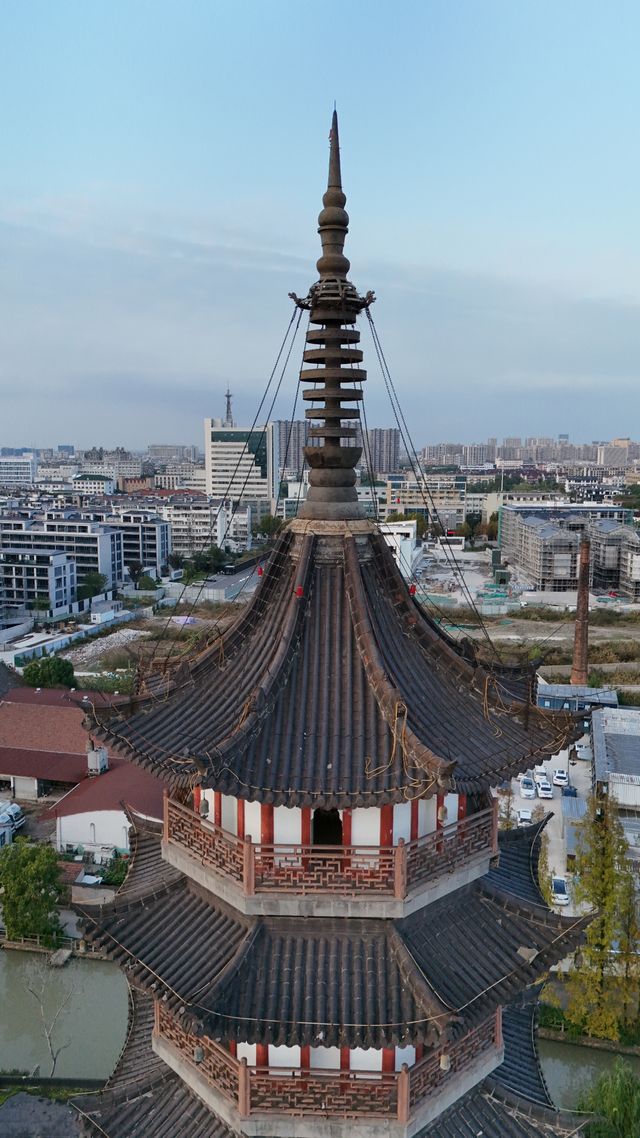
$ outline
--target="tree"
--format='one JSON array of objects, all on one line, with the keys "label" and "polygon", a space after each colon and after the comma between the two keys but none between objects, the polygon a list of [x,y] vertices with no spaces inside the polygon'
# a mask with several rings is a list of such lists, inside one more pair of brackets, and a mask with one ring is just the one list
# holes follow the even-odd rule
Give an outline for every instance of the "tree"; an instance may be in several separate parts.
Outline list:
[{"label": "tree", "polygon": [[586,1132],[587,1138],[636,1138],[640,1133],[640,1081],[628,1063],[618,1057],[612,1069],[602,1074],[597,1080],[580,1098],[577,1109],[587,1112],[593,1112],[597,1117],[589,1123]]},{"label": "tree", "polygon": [[136,586],[138,590],[149,591],[155,591],[157,587],[155,579],[146,574],[139,577]]},{"label": "tree", "polygon": [[58,907],[61,896],[61,883],[56,851],[50,846],[29,844],[25,839],[17,839],[14,843],[0,850],[0,883],[4,921],[8,939],[15,940],[25,937],[40,937],[46,945],[54,947],[62,933],[58,913]]},{"label": "tree", "polygon": [[136,587],[143,570],[143,566],[140,561],[134,560],[135,561],[128,562],[126,566],[128,570],[131,581]]},{"label": "tree", "polygon": [[169,566],[173,569],[179,569],[183,567],[185,560],[183,556],[178,553],[171,553],[168,558]]},{"label": "tree", "polygon": [[500,829],[505,830],[510,830],[514,828],[516,824],[513,787],[510,779],[503,792],[500,792],[499,799],[499,813],[498,824]]},{"label": "tree", "polygon": [[284,521],[280,518],[267,514],[261,520],[258,526],[258,531],[259,533],[269,537],[274,536],[282,527]]},{"label": "tree", "polygon": [[587,813],[580,829],[576,858],[574,896],[576,903],[588,905],[595,913],[586,931],[580,966],[571,976],[568,984],[569,1000],[567,1015],[573,1022],[581,1024],[587,1034],[617,1040],[619,1036],[619,1022],[622,1011],[619,986],[616,982],[616,966],[611,950],[619,929],[620,885],[627,871],[627,846],[613,799],[608,794],[594,793],[590,799]]},{"label": "tree", "polygon": [[423,514],[416,512],[402,513],[398,512],[394,512],[387,515],[386,521],[391,522],[403,522],[409,520],[417,521],[417,538],[423,539],[427,531],[427,523]]},{"label": "tree", "polygon": [[71,1044],[71,1038],[58,1042],[57,1037],[61,1024],[61,1018],[72,997],[74,987],[71,982],[61,987],[61,974],[59,968],[55,973],[56,980],[55,989],[59,993],[52,1007],[52,981],[54,974],[50,966],[41,959],[30,963],[30,974],[26,982],[26,989],[36,1001],[51,1062],[48,1078],[53,1078],[59,1056]]},{"label": "tree", "polygon": [[618,889],[617,922],[616,936],[617,944],[617,974],[621,992],[621,1017],[624,1028],[628,1029],[633,1025],[637,1031],[640,1018],[639,998],[640,994],[640,928],[634,876],[627,862],[621,871]]},{"label": "tree", "polygon": [[482,525],[482,514],[478,512],[471,512],[466,515],[465,521],[470,530],[468,535],[472,549],[474,547],[476,536],[479,532]]},{"label": "tree", "polygon": [[36,687],[48,688],[59,687],[72,687],[75,683],[74,669],[71,661],[57,656],[35,660],[24,666],[23,677],[27,684]]},{"label": "tree", "polygon": [[105,592],[107,581],[107,577],[101,573],[95,572],[88,572],[84,577],[83,582],[78,589],[78,599],[80,600],[92,598]]}]

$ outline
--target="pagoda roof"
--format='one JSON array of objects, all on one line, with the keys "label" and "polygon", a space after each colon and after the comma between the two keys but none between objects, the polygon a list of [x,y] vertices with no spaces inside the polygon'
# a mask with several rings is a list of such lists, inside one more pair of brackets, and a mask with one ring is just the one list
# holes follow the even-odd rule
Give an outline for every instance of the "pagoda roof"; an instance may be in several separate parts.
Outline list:
[{"label": "pagoda roof", "polygon": [[575,730],[572,716],[531,705],[527,673],[500,667],[487,667],[441,632],[410,596],[386,542],[369,522],[295,522],[283,532],[254,597],[234,625],[200,653],[153,680],[128,706],[92,707],[87,721],[93,732],[175,786],[190,787],[195,781],[228,795],[275,804],[334,807],[375,806],[444,790],[474,794],[559,751]]},{"label": "pagoda roof", "polygon": [[[585,921],[561,917],[543,904],[532,906],[484,877],[403,920],[336,918],[244,917],[186,878],[168,883],[160,861],[157,880],[151,873],[148,851],[140,868],[139,844],[125,889],[96,915],[85,909],[85,915],[95,927],[87,936],[125,969],[134,983],[160,994],[193,1030],[217,1038],[233,1038],[250,1042],[380,1047],[422,1042],[431,1047],[441,1035],[462,1035],[474,1024],[488,1017],[498,1004],[506,1004],[580,942]],[[537,827],[517,832],[522,846],[531,848]],[[142,893],[136,883],[139,867],[145,875],[146,889]],[[144,850],[154,836],[148,833]]]},{"label": "pagoda roof", "polygon": [[152,1050],[153,1002],[150,996],[130,988],[130,1006],[129,1029],[125,1046],[114,1072],[101,1092],[76,1096],[71,1102],[80,1115],[83,1133],[90,1136],[106,1135],[110,1138],[190,1138],[234,1138],[234,1132],[204,1105]]},{"label": "pagoda roof", "polygon": [[[152,1129],[154,1138],[232,1138],[233,1132],[152,1052],[153,1002],[148,994],[131,989],[131,1012],[127,1042],[114,1072],[101,1093],[80,1095],[71,1100],[80,1115],[83,1132],[91,1138],[97,1134],[107,1138],[147,1138]],[[476,1138],[480,1132],[488,1138],[552,1138],[575,1131],[575,1115],[569,1119],[553,1110],[547,1099],[543,1104],[535,1097],[542,1082],[534,1046],[524,1046],[527,1031],[520,1030],[517,1038],[509,1026],[512,1019],[509,1008],[505,1013],[505,1061],[489,1080],[477,1087],[420,1132],[417,1138]],[[519,1097],[513,1093],[512,1072],[516,1069],[525,1093]]]}]

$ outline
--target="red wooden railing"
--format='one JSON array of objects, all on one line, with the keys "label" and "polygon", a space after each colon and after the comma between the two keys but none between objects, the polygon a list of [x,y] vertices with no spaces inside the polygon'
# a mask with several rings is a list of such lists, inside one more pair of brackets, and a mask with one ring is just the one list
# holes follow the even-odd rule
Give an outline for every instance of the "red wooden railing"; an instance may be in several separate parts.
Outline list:
[{"label": "red wooden railing", "polygon": [[200,1037],[187,1032],[161,1002],[156,1001],[154,1035],[167,1041],[229,1101],[234,1105],[243,1119],[253,1114],[311,1115],[341,1118],[394,1118],[406,1123],[414,1109],[450,1077],[470,1067],[480,1055],[501,1043],[499,1011],[441,1053],[428,1055],[410,1069],[405,1063],[396,1073],[247,1066],[247,1059],[237,1060],[224,1047],[205,1036]]},{"label": "red wooden railing", "polygon": [[408,892],[456,869],[483,854],[488,855],[495,851],[496,815],[492,807],[415,840],[390,847],[368,846],[318,846],[298,844],[252,843],[249,838],[241,839],[201,817],[189,808],[165,797],[165,840],[182,848],[197,861],[239,884],[246,895],[270,893],[327,894],[355,897],[369,894],[404,899]]}]

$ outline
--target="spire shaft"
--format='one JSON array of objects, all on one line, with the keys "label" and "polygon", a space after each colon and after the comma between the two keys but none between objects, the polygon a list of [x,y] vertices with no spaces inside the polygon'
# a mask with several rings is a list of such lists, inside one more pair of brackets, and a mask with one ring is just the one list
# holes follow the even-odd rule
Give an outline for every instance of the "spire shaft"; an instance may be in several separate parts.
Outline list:
[{"label": "spire shaft", "polygon": [[310,488],[308,496],[300,511],[300,517],[327,520],[355,519],[362,516],[355,485],[356,479],[355,467],[362,454],[362,447],[350,444],[357,438],[360,414],[357,405],[362,399],[362,391],[357,389],[366,379],[366,371],[358,366],[363,358],[359,345],[360,334],[355,327],[357,315],[368,302],[362,299],[347,278],[350,264],[343,251],[349,223],[342,183],[337,113],[334,109],[329,139],[330,143],[328,179],[318,223],[323,253],[317,263],[319,279],[310,292],[310,325],[321,326],[309,329],[305,353],[301,381],[313,385],[302,394],[306,402],[320,404],[305,411],[306,419],[320,421],[319,425],[310,427],[309,438],[319,440],[319,445],[309,445],[303,449],[310,468]]}]

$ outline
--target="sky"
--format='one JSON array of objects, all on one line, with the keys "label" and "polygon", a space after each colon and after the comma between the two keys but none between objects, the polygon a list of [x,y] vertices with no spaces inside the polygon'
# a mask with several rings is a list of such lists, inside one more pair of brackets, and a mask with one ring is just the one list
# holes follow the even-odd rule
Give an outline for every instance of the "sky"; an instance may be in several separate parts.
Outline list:
[{"label": "sky", "polygon": [[[290,290],[303,296],[316,277],[317,216],[326,182],[329,125],[335,99],[338,108],[344,185],[351,221],[347,247],[354,284],[377,295],[372,313],[416,446],[435,440],[476,441],[488,436],[569,434],[576,441],[640,434],[640,148],[638,144],[640,5],[632,0],[350,0],[308,4],[274,0],[3,0],[0,17],[0,445],[122,445],[140,449],[150,442],[203,443],[203,417],[224,414],[224,390],[231,386],[236,421],[251,423],[291,317]],[[367,328],[362,333],[368,370],[366,405],[369,426],[394,424]],[[290,418],[302,349],[299,336],[272,417]]]}]

